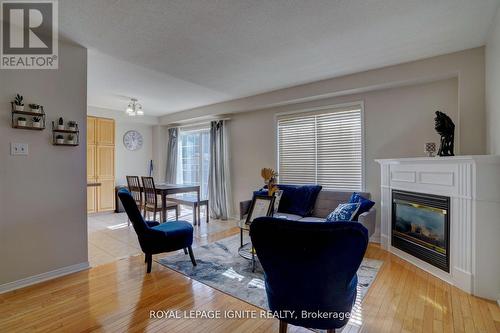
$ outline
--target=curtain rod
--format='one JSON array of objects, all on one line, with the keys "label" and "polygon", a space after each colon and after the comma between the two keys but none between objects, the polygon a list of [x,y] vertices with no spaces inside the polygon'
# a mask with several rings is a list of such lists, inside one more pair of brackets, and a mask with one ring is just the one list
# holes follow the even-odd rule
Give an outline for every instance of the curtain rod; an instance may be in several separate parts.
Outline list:
[{"label": "curtain rod", "polygon": [[212,121],[218,121],[222,120],[227,121],[231,120],[231,118],[222,118],[218,119],[209,119],[211,120],[202,121],[194,123],[177,124],[171,124],[167,125],[167,129],[171,128],[175,128],[175,127],[179,128],[186,127],[196,126],[208,124],[208,126],[211,122]]}]

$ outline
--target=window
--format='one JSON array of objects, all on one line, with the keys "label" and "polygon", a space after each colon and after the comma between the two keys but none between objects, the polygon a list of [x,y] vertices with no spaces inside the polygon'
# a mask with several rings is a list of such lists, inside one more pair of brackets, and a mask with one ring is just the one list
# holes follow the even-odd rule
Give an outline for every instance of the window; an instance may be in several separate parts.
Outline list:
[{"label": "window", "polygon": [[363,190],[362,111],[359,105],[355,107],[324,109],[320,111],[301,114],[286,115],[278,117],[278,164],[279,182],[285,184],[318,184],[327,189],[358,190]]},{"label": "window", "polygon": [[200,185],[200,194],[202,198],[208,198],[208,181],[210,157],[209,143],[210,129],[203,129],[183,131],[181,128],[179,137],[178,150],[177,183],[191,185]]}]

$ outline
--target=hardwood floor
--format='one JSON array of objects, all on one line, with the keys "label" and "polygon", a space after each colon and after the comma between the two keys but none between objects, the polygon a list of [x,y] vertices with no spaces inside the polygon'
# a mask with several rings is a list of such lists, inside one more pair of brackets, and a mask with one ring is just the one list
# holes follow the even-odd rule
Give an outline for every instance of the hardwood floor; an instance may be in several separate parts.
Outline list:
[{"label": "hardwood floor", "polygon": [[[0,332],[89,332],[93,331],[126,332],[278,332],[278,321],[273,319],[149,319],[150,311],[161,310],[261,310],[249,304],[234,298],[155,263],[151,274],[145,274],[144,256],[139,255],[105,264],[88,270],[0,295]],[[385,261],[362,304],[361,317],[350,320],[363,332],[500,332],[500,308],[496,303],[473,297],[459,290],[381,249],[378,245],[370,244],[366,257]],[[201,244],[223,238],[238,232],[238,228],[230,227],[207,233],[200,232],[196,242]],[[310,332],[303,328],[289,326],[289,332]]]},{"label": "hardwood floor", "polygon": [[[103,213],[101,214],[92,214],[88,216],[88,229],[89,263],[93,267],[125,258],[142,253],[134,230],[132,226],[128,226],[126,213]],[[194,246],[204,244],[218,233],[229,229],[234,228],[236,221],[229,221],[211,220],[209,224],[205,224],[204,210],[202,210],[202,219],[203,223],[195,228],[194,237]],[[180,219],[185,220],[192,223],[192,209],[181,205]],[[173,219],[173,213],[170,211],[169,218]],[[156,217],[159,218],[159,213]]]}]

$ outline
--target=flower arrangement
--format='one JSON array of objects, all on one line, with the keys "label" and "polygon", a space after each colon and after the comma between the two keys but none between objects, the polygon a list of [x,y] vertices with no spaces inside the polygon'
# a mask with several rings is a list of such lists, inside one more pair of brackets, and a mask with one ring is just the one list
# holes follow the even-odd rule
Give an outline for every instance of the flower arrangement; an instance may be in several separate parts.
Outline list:
[{"label": "flower arrangement", "polygon": [[276,178],[278,175],[274,169],[270,168],[262,168],[261,170],[261,174],[268,189],[268,195],[273,197],[274,193],[278,190],[278,188],[276,184]]}]

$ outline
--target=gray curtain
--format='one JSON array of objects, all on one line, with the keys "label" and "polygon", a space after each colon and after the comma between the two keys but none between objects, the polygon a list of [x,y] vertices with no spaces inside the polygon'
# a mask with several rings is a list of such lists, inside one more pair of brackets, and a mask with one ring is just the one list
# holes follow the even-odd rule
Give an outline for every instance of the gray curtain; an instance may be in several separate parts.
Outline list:
[{"label": "gray curtain", "polygon": [[177,163],[178,147],[178,128],[168,128],[168,141],[166,161],[166,180],[165,178],[166,183],[172,184],[176,184]]},{"label": "gray curtain", "polygon": [[230,183],[228,150],[228,144],[226,136],[226,120],[211,121],[210,142],[210,161],[208,185],[209,191],[209,203],[210,217],[218,219],[227,219],[230,213]]}]

